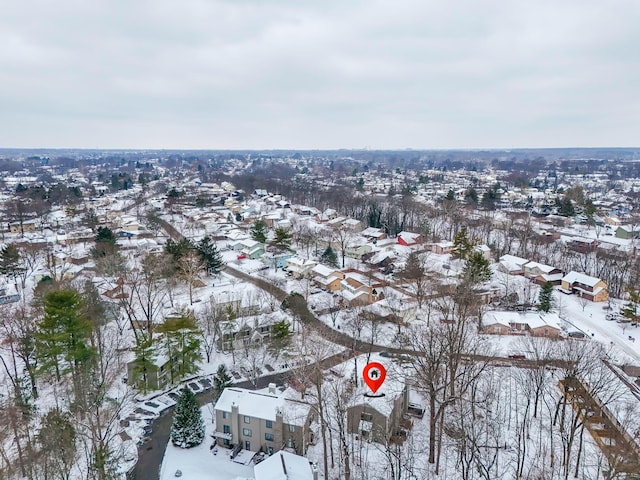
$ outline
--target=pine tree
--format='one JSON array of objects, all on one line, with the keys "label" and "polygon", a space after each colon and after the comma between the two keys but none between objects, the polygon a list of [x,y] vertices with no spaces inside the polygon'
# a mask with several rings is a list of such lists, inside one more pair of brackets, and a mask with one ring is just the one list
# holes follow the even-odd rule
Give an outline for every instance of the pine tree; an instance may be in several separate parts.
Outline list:
[{"label": "pine tree", "polygon": [[549,312],[553,305],[553,299],[552,295],[553,291],[553,284],[550,282],[545,282],[542,286],[538,298],[538,310],[542,312]]},{"label": "pine tree", "polygon": [[260,220],[256,220],[250,230],[250,232],[252,239],[258,242],[262,243],[266,243],[267,233],[267,226],[264,221],[259,219]]},{"label": "pine tree", "polygon": [[490,280],[493,272],[492,272],[489,261],[485,258],[481,252],[474,251],[468,256],[462,274],[463,282],[468,285],[473,286]]},{"label": "pine tree", "polygon": [[467,229],[466,227],[462,227],[460,231],[455,235],[453,240],[454,244],[452,251],[452,256],[457,259],[465,260],[471,255],[473,247],[476,243],[474,240],[469,239]]},{"label": "pine tree", "polygon": [[333,267],[337,267],[337,256],[335,252],[329,244],[325,250],[322,255],[321,257],[321,261]]},{"label": "pine tree", "polygon": [[638,317],[638,306],[640,303],[640,292],[630,289],[628,290],[629,296],[629,301],[625,304],[621,310],[621,315],[633,322],[637,321]]},{"label": "pine tree", "polygon": [[200,348],[201,342],[201,334],[194,319],[188,316],[173,318],[168,318],[155,330],[162,336],[160,351],[171,359],[170,372],[170,379],[172,383],[189,375],[197,373],[199,369],[198,363],[202,361],[202,353]]},{"label": "pine tree", "polygon": [[215,389],[218,396],[224,391],[224,389],[232,385],[232,379],[228,372],[226,367],[224,364],[220,364],[213,379]]},{"label": "pine tree", "polygon": [[118,247],[116,243],[116,237],[112,230],[107,227],[102,227],[98,227],[97,233],[94,238],[95,242],[95,245],[91,251],[93,257],[97,259],[106,257],[117,251]]},{"label": "pine tree", "polygon": [[288,229],[281,227],[275,229],[274,234],[274,238],[270,245],[280,250],[289,250],[291,246],[292,240],[292,236]]},{"label": "pine tree", "polygon": [[182,448],[191,448],[199,445],[203,442],[205,434],[205,427],[200,408],[194,393],[185,386],[181,392],[175,407],[173,420],[170,434],[172,443],[176,446]]},{"label": "pine tree", "polygon": [[204,236],[196,246],[196,249],[201,257],[209,274],[216,275],[223,269],[224,265],[221,254],[217,248],[216,244],[212,242],[211,238],[208,236]]},{"label": "pine tree", "polygon": [[20,252],[15,244],[4,245],[0,251],[0,273],[6,275],[11,276],[15,279],[19,272],[23,270],[20,265]]},{"label": "pine tree", "polygon": [[92,328],[90,322],[81,316],[82,300],[76,292],[71,290],[56,290],[48,293],[44,300],[44,317],[38,324],[38,330],[35,335],[37,356],[40,364],[40,371],[44,372],[55,371],[58,380],[66,371],[72,371],[77,374],[80,366],[90,360],[93,355],[94,351],[89,342]]}]

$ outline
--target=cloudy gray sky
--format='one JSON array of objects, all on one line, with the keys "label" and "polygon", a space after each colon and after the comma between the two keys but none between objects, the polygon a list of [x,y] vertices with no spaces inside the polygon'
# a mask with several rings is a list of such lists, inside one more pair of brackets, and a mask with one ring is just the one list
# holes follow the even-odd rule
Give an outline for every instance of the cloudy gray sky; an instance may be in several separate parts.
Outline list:
[{"label": "cloudy gray sky", "polygon": [[4,0],[0,17],[0,147],[172,148],[496,148],[562,146],[639,146],[640,127],[640,0],[300,0]]}]

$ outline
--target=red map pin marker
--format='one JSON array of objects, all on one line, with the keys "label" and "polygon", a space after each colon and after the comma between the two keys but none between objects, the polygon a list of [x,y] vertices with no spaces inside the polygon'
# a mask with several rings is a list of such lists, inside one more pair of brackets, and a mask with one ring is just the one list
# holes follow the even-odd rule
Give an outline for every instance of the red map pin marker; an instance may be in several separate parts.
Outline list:
[{"label": "red map pin marker", "polygon": [[369,362],[364,368],[363,373],[363,377],[365,382],[369,387],[372,391],[374,395],[383,383],[386,377],[386,369],[381,363],[377,362]]}]

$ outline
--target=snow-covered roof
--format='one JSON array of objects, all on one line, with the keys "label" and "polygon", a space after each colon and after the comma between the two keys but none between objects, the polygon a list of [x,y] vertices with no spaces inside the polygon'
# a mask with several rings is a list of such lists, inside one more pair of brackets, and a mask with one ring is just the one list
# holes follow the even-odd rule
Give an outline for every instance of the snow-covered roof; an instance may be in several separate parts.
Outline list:
[{"label": "snow-covered roof", "polygon": [[518,267],[522,268],[525,264],[529,263],[529,260],[524,258],[511,255],[507,254],[506,254],[501,257],[499,261],[505,265],[505,266],[510,265],[518,266]]},{"label": "snow-covered roof", "polygon": [[578,272],[572,271],[565,275],[561,280],[570,284],[576,283],[580,283],[592,287],[596,285],[597,283],[601,281],[599,278],[594,277]]},{"label": "snow-covered roof", "polygon": [[401,231],[398,235],[398,237],[401,237],[406,240],[414,240],[419,238],[421,234],[405,231]]},{"label": "snow-covered roof", "polygon": [[502,311],[489,311],[484,314],[482,318],[482,325],[487,326],[497,324],[505,325],[509,327],[513,324],[526,324],[532,329],[543,327],[549,327],[561,330],[561,320],[557,314],[553,312],[548,313],[538,312],[524,312]]},{"label": "snow-covered roof", "polygon": [[255,480],[313,480],[313,471],[308,459],[286,451],[281,450],[258,464],[254,468],[254,474]]},{"label": "snow-covered roof", "polygon": [[537,269],[544,273],[549,273],[555,269],[555,267],[554,267],[536,262],[531,261],[525,264],[524,267],[528,269]]},{"label": "snow-covered roof", "polygon": [[327,277],[336,272],[337,270],[326,266],[321,264],[318,264],[314,267],[313,267],[312,271],[318,275],[323,277]]},{"label": "snow-covered roof", "polygon": [[304,425],[307,419],[311,406],[306,403],[289,399],[281,394],[275,394],[269,393],[268,389],[254,391],[240,388],[226,388],[216,403],[214,409],[222,411],[231,412],[234,405],[237,405],[239,414],[261,419],[275,421],[278,413],[282,414],[284,423],[296,425]]}]

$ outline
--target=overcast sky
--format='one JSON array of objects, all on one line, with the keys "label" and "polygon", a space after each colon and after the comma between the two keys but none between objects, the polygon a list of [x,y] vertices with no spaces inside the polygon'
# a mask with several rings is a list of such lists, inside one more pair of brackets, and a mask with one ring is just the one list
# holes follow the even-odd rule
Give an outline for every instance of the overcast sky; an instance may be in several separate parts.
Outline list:
[{"label": "overcast sky", "polygon": [[577,146],[640,146],[640,1],[636,0],[154,0],[4,0],[0,15],[0,147],[173,148],[491,148]]}]

